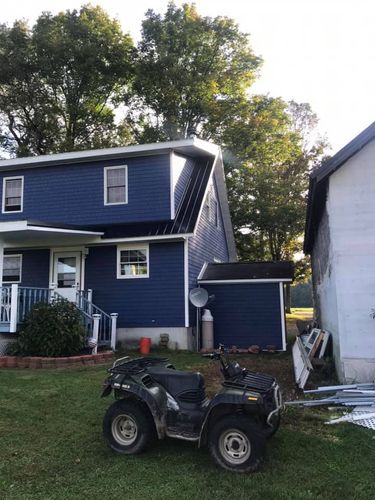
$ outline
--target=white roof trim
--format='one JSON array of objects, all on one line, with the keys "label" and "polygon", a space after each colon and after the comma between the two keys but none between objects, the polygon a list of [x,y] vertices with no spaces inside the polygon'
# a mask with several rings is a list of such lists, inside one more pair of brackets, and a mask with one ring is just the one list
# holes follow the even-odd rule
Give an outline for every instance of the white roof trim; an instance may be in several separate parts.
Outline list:
[{"label": "white roof trim", "polygon": [[260,283],[275,283],[292,282],[292,279],[289,279],[286,278],[282,279],[238,279],[230,280],[232,279],[224,280],[200,280],[198,279],[200,284],[233,284]]},{"label": "white roof trim", "polygon": [[[132,242],[145,241],[143,242],[162,240],[183,240],[193,236],[193,233],[186,233],[182,234],[174,234],[166,235],[150,236],[128,237],[108,238],[104,238],[100,239],[100,244],[117,243],[122,242],[126,243],[127,242]],[[94,241],[93,244],[95,244],[98,242]]]},{"label": "white roof trim", "polygon": [[40,167],[55,164],[81,162],[114,158],[134,156],[138,156],[142,154],[157,154],[166,153],[175,150],[183,154],[194,153],[204,153],[216,156],[219,150],[219,146],[195,137],[182,140],[138,145],[82,151],[55,154],[21,158],[0,161],[0,170],[9,170],[17,168],[23,168]]},{"label": "white roof trim", "polygon": [[204,263],[201,269],[197,278],[197,281],[201,280],[208,265],[208,262],[204,262]]},{"label": "white roof trim", "polygon": [[60,228],[46,226],[28,225],[27,220],[21,220],[23,221],[0,222],[0,233],[24,231],[48,232],[78,235],[82,235],[101,236],[105,233],[101,232],[98,232],[83,230]]}]

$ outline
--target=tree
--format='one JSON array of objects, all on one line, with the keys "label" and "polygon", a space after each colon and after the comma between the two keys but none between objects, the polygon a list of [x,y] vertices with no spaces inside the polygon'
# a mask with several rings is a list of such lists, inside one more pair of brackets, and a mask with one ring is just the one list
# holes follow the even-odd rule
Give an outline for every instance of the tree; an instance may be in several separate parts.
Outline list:
[{"label": "tree", "polygon": [[232,114],[232,108],[245,99],[247,90],[254,80],[261,61],[254,54],[249,46],[248,36],[240,32],[238,26],[233,20],[223,17],[202,17],[198,14],[194,5],[184,4],[180,9],[170,2],[164,17],[149,9],[142,25],[142,39],[138,47],[138,58],[135,88],[141,100],[142,116],[147,122],[145,132],[146,138],[175,139],[188,137],[189,133],[197,131],[201,137],[207,138],[210,121],[219,125]]},{"label": "tree", "polygon": [[[295,241],[303,232],[304,227],[308,174],[312,164],[322,152],[323,143],[315,143],[307,149],[304,146],[304,136],[299,128],[295,126],[295,121],[286,103],[280,99],[266,96],[254,96],[242,110],[241,114],[237,116],[231,127],[226,129],[223,134],[223,141],[227,150],[225,159],[232,216],[240,251],[240,258],[281,260],[292,256],[296,249]],[[305,113],[307,107],[301,107]]]},{"label": "tree", "polygon": [[[230,205],[240,259],[247,260],[292,260],[302,249],[302,235],[304,230],[309,171],[321,157],[325,144],[320,138],[315,138],[313,133],[316,122],[316,117],[307,104],[287,103],[280,99],[267,96],[253,96],[242,109],[230,128],[226,129],[223,134],[223,141],[227,149],[225,159]],[[306,277],[308,272],[306,261],[300,259],[297,265],[299,277]]]},{"label": "tree", "polygon": [[113,105],[121,92],[128,91],[133,74],[134,47],[131,38],[122,32],[120,25],[116,20],[112,20],[100,7],[84,6],[79,10],[67,11],[54,16],[49,13],[42,14],[31,30],[25,22],[18,21],[10,28],[4,25],[0,26],[0,145],[9,155],[24,156],[115,145],[118,140],[129,140],[126,128],[116,129]]}]

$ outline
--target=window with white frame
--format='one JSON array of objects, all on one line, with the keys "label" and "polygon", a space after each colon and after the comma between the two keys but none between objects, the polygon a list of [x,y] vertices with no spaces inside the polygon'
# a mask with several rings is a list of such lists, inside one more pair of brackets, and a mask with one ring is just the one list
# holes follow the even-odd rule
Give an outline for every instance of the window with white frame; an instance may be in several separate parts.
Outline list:
[{"label": "window with white frame", "polygon": [[117,250],[117,278],[132,278],[149,277],[149,249],[148,245],[120,245]]},{"label": "window with white frame", "polygon": [[108,205],[127,204],[127,192],[128,188],[127,183],[127,166],[114,166],[110,167],[104,167],[104,204]]},{"label": "window with white frame", "polygon": [[2,211],[3,213],[14,212],[22,212],[23,208],[23,176],[19,177],[7,177],[3,179],[3,192]]},{"label": "window with white frame", "polygon": [[4,255],[3,262],[3,278],[2,276],[3,283],[21,283],[22,255],[18,254],[19,255]]}]

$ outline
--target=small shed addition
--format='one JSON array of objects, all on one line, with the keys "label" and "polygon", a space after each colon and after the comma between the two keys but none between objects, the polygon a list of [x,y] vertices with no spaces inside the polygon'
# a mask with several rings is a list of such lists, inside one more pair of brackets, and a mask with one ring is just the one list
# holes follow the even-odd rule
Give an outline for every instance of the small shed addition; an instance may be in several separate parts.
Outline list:
[{"label": "small shed addition", "polygon": [[286,336],[284,294],[284,284],[292,282],[293,278],[293,264],[289,262],[245,262],[243,263],[211,263],[204,266],[198,278],[199,285],[205,288],[214,298],[207,307],[211,310],[214,320],[214,345],[221,343],[227,346],[235,345],[239,348],[247,348],[252,345],[259,345],[263,350],[271,345],[280,350],[286,350]]}]

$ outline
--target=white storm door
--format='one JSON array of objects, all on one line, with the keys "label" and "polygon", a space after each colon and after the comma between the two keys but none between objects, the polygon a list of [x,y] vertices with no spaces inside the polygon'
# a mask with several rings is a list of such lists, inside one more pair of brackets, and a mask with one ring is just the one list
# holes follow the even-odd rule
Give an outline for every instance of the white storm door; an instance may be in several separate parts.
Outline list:
[{"label": "white storm door", "polygon": [[73,302],[76,302],[76,291],[80,289],[81,267],[81,252],[60,252],[54,254],[54,267],[53,280],[57,286],[56,291],[65,298]]}]

